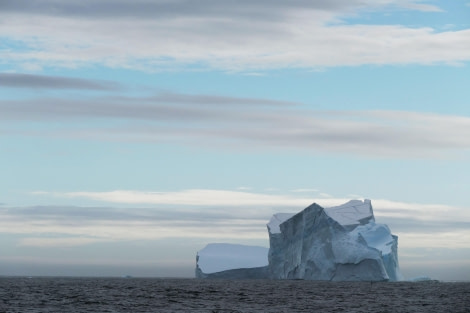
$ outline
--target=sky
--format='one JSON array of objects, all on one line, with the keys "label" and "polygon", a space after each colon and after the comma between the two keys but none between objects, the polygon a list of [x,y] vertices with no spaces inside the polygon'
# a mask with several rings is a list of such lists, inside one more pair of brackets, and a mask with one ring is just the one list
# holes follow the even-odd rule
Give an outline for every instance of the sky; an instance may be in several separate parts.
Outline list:
[{"label": "sky", "polygon": [[194,277],[196,252],[209,243],[222,242],[269,246],[266,224],[275,212],[298,212],[315,202],[324,207],[339,205],[351,199],[371,199],[377,223],[386,223],[398,237],[400,267],[406,279],[423,275],[442,280],[470,280],[470,82],[470,0],[409,0],[237,0],[99,0],[3,0],[0,5],[0,275],[29,275]]}]

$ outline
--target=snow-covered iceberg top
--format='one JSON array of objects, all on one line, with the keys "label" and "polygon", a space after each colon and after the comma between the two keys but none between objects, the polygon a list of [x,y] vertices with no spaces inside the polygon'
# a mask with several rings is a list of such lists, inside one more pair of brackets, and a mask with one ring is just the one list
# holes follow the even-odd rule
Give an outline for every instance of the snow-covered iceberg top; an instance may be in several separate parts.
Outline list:
[{"label": "snow-covered iceberg top", "polygon": [[338,206],[326,208],[324,209],[325,213],[341,225],[345,226],[366,224],[370,221],[375,221],[371,204],[371,200],[365,199],[364,201],[358,200],[351,200],[344,204]]},{"label": "snow-covered iceberg top", "polygon": [[278,213],[273,215],[267,225],[268,229],[270,233],[281,233],[280,228],[280,224],[289,219],[296,214],[294,213]]},{"label": "snow-covered iceberg top", "polygon": [[243,268],[251,268],[267,266],[268,264],[268,248],[264,247],[224,243],[211,243],[198,252],[197,257],[197,263],[200,269],[203,273],[208,274],[227,270]]},{"label": "snow-covered iceberg top", "polygon": [[[370,199],[365,199],[364,201],[358,200],[351,200],[344,204],[338,206],[326,208],[324,210],[327,215],[341,225],[346,226],[359,225],[364,224],[370,221],[374,221],[374,217]],[[295,213],[276,213],[271,218],[267,225],[270,234],[281,233],[280,225],[295,215]]]}]

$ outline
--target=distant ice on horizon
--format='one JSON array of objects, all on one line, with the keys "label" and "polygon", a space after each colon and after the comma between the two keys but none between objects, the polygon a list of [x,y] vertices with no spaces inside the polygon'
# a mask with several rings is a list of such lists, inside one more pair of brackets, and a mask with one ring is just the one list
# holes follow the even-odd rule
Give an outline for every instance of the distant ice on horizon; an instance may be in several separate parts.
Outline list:
[{"label": "distant ice on horizon", "polygon": [[250,268],[268,266],[268,248],[259,246],[250,246],[238,244],[220,243],[211,243],[198,252],[198,264],[203,273],[207,274],[214,273],[226,270],[241,268]]}]

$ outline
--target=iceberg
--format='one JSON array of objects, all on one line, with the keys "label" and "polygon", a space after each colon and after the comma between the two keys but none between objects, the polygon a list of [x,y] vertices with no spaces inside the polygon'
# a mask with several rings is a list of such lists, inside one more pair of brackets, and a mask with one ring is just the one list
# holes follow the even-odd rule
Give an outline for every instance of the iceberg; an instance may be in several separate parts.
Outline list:
[{"label": "iceberg", "polygon": [[283,215],[287,220],[282,220],[278,214],[273,216],[267,226],[270,240],[269,261],[270,278],[278,279],[298,279],[344,281],[396,281],[402,279],[399,269],[397,251],[398,237],[391,234],[387,225],[375,223],[372,207],[370,200],[352,200],[342,205],[325,209],[314,203],[300,212],[290,217]]},{"label": "iceberg", "polygon": [[247,278],[267,278],[268,254],[268,248],[264,247],[235,244],[221,243],[213,243],[208,245],[197,253],[196,260],[196,278],[236,278],[240,279]]},{"label": "iceberg", "polygon": [[438,282],[438,280],[433,279],[427,276],[420,276],[412,278],[411,278],[406,281],[410,282]]},{"label": "iceberg", "polygon": [[199,252],[196,268],[196,276],[202,278],[250,278],[295,279],[341,281],[398,281],[403,279],[399,269],[398,256],[398,237],[392,234],[387,225],[375,223],[371,200],[352,200],[340,206],[324,208],[315,203],[296,214],[284,213],[274,214],[267,225],[270,247],[267,251],[267,264],[253,261],[262,259],[263,249],[259,249],[256,255],[246,246],[235,248],[221,244],[209,245]]}]

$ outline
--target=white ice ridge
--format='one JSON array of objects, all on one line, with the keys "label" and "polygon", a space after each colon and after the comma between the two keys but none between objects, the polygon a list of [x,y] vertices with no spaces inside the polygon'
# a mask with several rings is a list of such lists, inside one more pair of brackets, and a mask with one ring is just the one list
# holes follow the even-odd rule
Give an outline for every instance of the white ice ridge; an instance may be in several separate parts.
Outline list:
[{"label": "white ice ridge", "polygon": [[294,213],[278,213],[273,215],[267,225],[269,233],[281,233],[280,228],[280,224],[289,219],[296,214]]},{"label": "white ice ridge", "polygon": [[392,247],[394,243],[394,239],[388,226],[384,224],[377,224],[373,222],[367,224],[359,226],[352,231],[351,234],[359,235],[367,242],[367,246],[375,249],[381,251],[382,255],[387,255],[392,253]]},{"label": "white ice ridge", "polygon": [[[353,200],[341,205],[333,207],[325,208],[325,213],[341,225],[345,226],[350,225],[360,225],[362,221],[368,222],[370,220],[374,221],[374,218],[370,199],[365,199],[364,201],[358,200]],[[296,213],[276,213],[271,218],[267,225],[268,229],[271,234],[277,233],[281,233],[280,228],[280,224],[291,218]]]},{"label": "white ice ridge", "polygon": [[358,200],[351,200],[344,204],[337,206],[333,207],[325,208],[325,213],[341,225],[345,226],[350,225],[357,225],[364,224],[370,221],[375,221],[374,217],[371,204],[371,200],[365,199],[364,201]]},{"label": "white ice ridge", "polygon": [[250,246],[237,244],[221,243],[211,243],[198,252],[197,259],[197,264],[204,274],[208,274],[233,269],[262,267],[268,265],[268,248],[257,246]]}]

